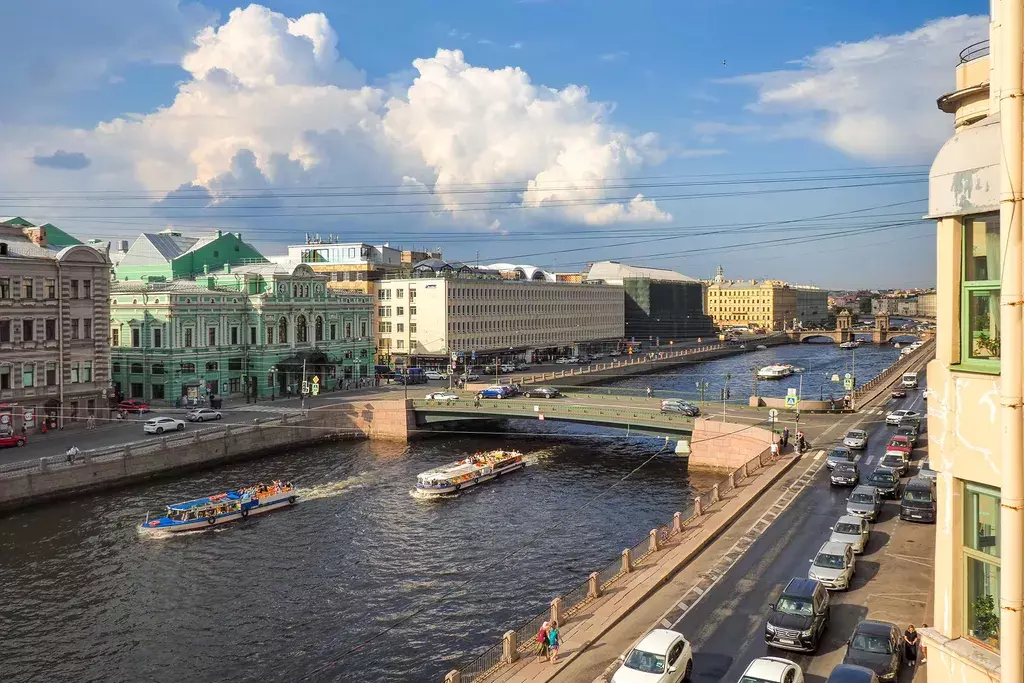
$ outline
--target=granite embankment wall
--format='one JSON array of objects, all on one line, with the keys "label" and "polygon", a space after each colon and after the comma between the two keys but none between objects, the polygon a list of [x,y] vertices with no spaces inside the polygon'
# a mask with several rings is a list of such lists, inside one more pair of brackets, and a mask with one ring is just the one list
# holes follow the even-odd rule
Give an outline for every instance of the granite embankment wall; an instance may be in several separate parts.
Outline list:
[{"label": "granite embankment wall", "polygon": [[183,433],[172,433],[165,436],[129,444],[81,452],[73,465],[67,462],[64,455],[0,466],[0,509],[9,509],[93,490],[110,488],[179,471],[207,467],[218,463],[265,455],[323,441],[348,438],[366,438],[405,441],[415,426],[413,413],[404,399],[357,401],[311,409],[305,414],[264,420],[252,425],[225,425]]},{"label": "granite embankment wall", "polygon": [[694,421],[694,429],[690,444],[689,467],[693,468],[729,471],[735,470],[760,453],[767,453],[774,437],[770,430],[758,427],[699,418]]}]

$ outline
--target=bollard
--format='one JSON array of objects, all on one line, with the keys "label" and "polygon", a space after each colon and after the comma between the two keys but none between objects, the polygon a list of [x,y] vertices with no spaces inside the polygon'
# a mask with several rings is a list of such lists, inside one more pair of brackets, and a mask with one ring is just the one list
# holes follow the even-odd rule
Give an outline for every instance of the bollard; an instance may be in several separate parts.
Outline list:
[{"label": "bollard", "polygon": [[561,625],[562,621],[563,601],[561,597],[557,597],[550,602],[550,621],[554,624],[556,623]]},{"label": "bollard", "polygon": [[132,446],[129,444],[124,447],[123,454],[123,458],[127,459],[127,458],[131,457],[132,453]]},{"label": "bollard", "polygon": [[451,670],[446,676],[443,683],[461,683],[461,674],[459,670]]},{"label": "bollard", "polygon": [[517,635],[515,630],[509,630],[504,633],[502,644],[502,661],[506,664],[510,664],[518,659],[518,654]]},{"label": "bollard", "polygon": [[630,573],[632,570],[631,554],[630,549],[624,549],[621,554],[622,563],[621,566],[621,571],[624,573]]},{"label": "bollard", "polygon": [[675,534],[681,533],[682,529],[682,513],[677,511],[673,514],[672,533]]},{"label": "bollard", "polygon": [[599,574],[597,572],[593,572],[589,575],[588,584],[588,598],[594,599],[601,597],[601,591]]},{"label": "bollard", "polygon": [[39,460],[39,471],[43,472],[47,471],[48,466],[47,462],[47,458],[41,457]]},{"label": "bollard", "polygon": [[649,533],[649,552],[656,552],[660,549],[659,542],[658,529],[652,529]]},{"label": "bollard", "polygon": [[728,488],[731,489],[735,488],[736,483],[735,478],[735,472],[730,472],[727,478],[728,484],[729,484]]},{"label": "bollard", "polygon": [[719,484],[715,484],[712,488],[711,502],[714,503],[720,500],[719,488]]},{"label": "bollard", "polygon": [[694,500],[694,516],[700,516],[703,514],[702,505],[702,501],[700,496],[695,496],[693,500]]},{"label": "bollard", "polygon": [[744,462],[739,469],[741,480],[746,479],[749,475],[748,470],[748,466],[746,462]]}]

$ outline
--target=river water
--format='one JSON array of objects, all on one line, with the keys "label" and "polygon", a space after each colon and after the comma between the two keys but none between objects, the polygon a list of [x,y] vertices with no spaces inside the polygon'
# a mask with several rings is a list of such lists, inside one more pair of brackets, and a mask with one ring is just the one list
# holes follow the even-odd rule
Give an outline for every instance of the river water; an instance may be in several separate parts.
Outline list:
[{"label": "river water", "polygon": [[[469,654],[497,641],[502,633],[540,612],[548,600],[574,586],[687,505],[694,492],[708,488],[714,480],[689,476],[681,462],[667,453],[652,459],[661,446],[656,440],[627,438],[619,432],[566,424],[510,421],[402,445],[373,442],[339,442],[44,506],[0,518],[0,629],[4,643],[0,681],[18,683],[43,681],[176,682],[184,680],[436,681]],[[294,508],[216,529],[168,538],[144,538],[135,529],[146,513],[168,503],[276,477],[291,480],[304,491],[303,501]],[[849,354],[830,345],[805,345],[774,348],[617,383],[624,392],[650,383],[659,393],[688,392],[698,376],[723,387],[727,373],[733,401],[753,385],[752,365],[786,361],[806,367],[804,393],[817,390],[807,377],[839,371]],[[497,482],[437,501],[423,501],[408,493],[417,473],[480,449],[514,446],[527,453],[531,466]],[[863,347],[857,353],[857,378],[869,379],[899,354],[889,347]],[[787,381],[758,384],[762,392],[783,392]],[[383,635],[375,635],[401,619],[401,625]]]}]

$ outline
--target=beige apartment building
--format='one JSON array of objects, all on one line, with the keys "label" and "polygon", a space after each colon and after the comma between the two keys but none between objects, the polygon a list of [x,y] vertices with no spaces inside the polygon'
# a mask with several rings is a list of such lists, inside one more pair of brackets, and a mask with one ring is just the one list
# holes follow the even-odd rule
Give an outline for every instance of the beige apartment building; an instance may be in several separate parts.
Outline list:
[{"label": "beige apartment building", "polygon": [[33,431],[58,427],[66,421],[107,415],[109,380],[109,342],[108,338],[110,262],[104,253],[79,243],[67,247],[48,243],[46,227],[23,223],[0,223],[0,430]]},{"label": "beige apartment building", "polygon": [[622,287],[605,285],[552,281],[536,268],[527,279],[511,279],[508,273],[432,259],[415,265],[412,277],[382,280],[378,285],[377,300],[378,351],[380,356],[397,364],[435,365],[457,353],[469,358],[475,353],[479,360],[508,356],[530,357],[533,351],[562,349],[585,343],[619,340],[624,336],[624,296]]},{"label": "beige apartment building", "polygon": [[[767,280],[726,280],[722,267],[718,267],[716,277],[706,287],[706,313],[711,316],[718,327],[739,326],[770,330],[782,330],[792,327],[794,319],[798,319],[798,309],[797,290],[782,282]],[[827,308],[827,292],[822,291],[823,300]]]},{"label": "beige apartment building", "polygon": [[363,243],[340,243],[334,235],[323,236],[307,234],[304,245],[289,245],[287,255],[283,257],[272,257],[271,260],[283,263],[301,262],[311,266],[316,273],[328,275],[328,288],[333,290],[358,292],[376,297],[376,283],[390,275],[411,269],[413,264],[428,258],[440,258],[440,252],[425,252],[393,248],[389,244],[375,245]]},{"label": "beige apartment building", "polygon": [[1021,225],[1022,133],[1022,87],[1023,83],[1022,0],[992,0],[989,41],[965,47],[955,71],[955,90],[938,98],[938,108],[953,115],[954,136],[941,148],[930,170],[929,216],[937,220],[936,358],[928,366],[928,448],[932,468],[938,471],[938,519],[936,527],[934,621],[921,633],[927,650],[927,674],[931,683],[979,683],[996,680],[1019,683],[1024,675],[1022,542],[1024,538],[1024,456],[1022,408],[1022,278],[1024,274]]}]

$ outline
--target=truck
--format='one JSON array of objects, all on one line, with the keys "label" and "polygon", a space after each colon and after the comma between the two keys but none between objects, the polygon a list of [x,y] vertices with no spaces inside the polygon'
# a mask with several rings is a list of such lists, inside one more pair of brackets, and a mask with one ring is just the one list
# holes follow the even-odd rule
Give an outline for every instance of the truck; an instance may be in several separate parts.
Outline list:
[{"label": "truck", "polygon": [[901,384],[905,388],[912,389],[916,389],[918,386],[918,372],[907,372],[903,375]]}]

